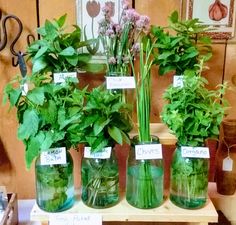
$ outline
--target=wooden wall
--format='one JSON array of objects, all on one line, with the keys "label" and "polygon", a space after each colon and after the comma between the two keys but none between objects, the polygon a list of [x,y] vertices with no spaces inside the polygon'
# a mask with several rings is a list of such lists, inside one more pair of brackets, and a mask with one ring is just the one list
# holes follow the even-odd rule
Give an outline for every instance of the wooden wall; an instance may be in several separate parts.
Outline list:
[{"label": "wooden wall", "polygon": [[[26,171],[24,161],[24,145],[16,139],[17,123],[15,110],[8,112],[8,105],[0,108],[0,185],[6,185],[9,192],[17,192],[20,198],[34,198],[34,170]],[[236,117],[236,94],[235,90],[236,80],[236,37],[227,43],[223,41],[213,44],[213,57],[209,63],[210,70],[205,74],[210,83],[209,86],[212,88],[223,80],[227,80],[234,91],[228,91],[227,97],[232,107],[229,113],[229,117]],[[0,0],[0,9],[9,14],[14,14],[22,20],[24,27],[23,33],[16,47],[17,51],[24,51],[26,44],[26,36],[30,33],[34,34],[37,26],[36,1],[28,0]],[[163,25],[167,25],[167,18],[173,10],[181,10],[180,0],[145,0],[135,0],[135,6],[138,12],[149,15],[151,19],[151,24]],[[76,24],[76,0],[39,0],[39,21],[42,25],[46,18],[49,19],[55,18],[65,13],[68,13],[68,24]],[[159,113],[163,104],[161,97],[164,89],[172,82],[172,74],[160,78],[157,73],[157,68],[153,68],[153,79],[152,122],[159,122]],[[11,56],[8,43],[7,48],[0,52],[0,75],[1,79],[0,88],[0,99],[2,99],[2,92],[5,85],[15,74],[19,72],[18,68],[11,67]],[[10,36],[10,42],[13,38],[17,28],[16,23],[10,22],[7,25]],[[78,155],[74,153],[74,157],[76,160]],[[76,182],[78,185],[78,175]]]}]

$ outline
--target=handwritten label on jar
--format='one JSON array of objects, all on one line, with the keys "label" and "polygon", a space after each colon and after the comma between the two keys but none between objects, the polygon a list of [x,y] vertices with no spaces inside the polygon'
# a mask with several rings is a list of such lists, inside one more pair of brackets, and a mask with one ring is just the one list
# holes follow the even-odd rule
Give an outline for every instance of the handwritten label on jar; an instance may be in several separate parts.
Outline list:
[{"label": "handwritten label on jar", "polygon": [[55,83],[63,83],[65,82],[67,78],[77,78],[77,73],[75,72],[64,72],[66,73],[60,72],[62,73],[55,73],[53,74],[54,82]]},{"label": "handwritten label on jar", "polygon": [[65,214],[67,213],[60,214],[50,214],[49,217],[49,224],[52,225],[102,225],[102,215],[100,214],[90,213],[92,214],[86,214],[70,213]]},{"label": "handwritten label on jar", "polygon": [[45,151],[41,153],[41,157],[40,158],[41,165],[51,165],[62,164],[66,164],[66,148],[64,147],[60,147],[62,148],[52,148],[48,150],[50,151]]},{"label": "handwritten label on jar", "polygon": [[162,145],[160,144],[145,144],[141,145],[135,145],[135,156],[136,160],[155,159],[162,159]]},{"label": "handwritten label on jar", "polygon": [[86,158],[101,159],[106,159],[110,158],[111,154],[111,149],[112,149],[111,147],[107,147],[105,148],[101,151],[95,152],[91,152],[91,147],[85,147],[84,150],[84,157]]},{"label": "handwritten label on jar", "polygon": [[176,87],[183,87],[183,75],[175,75],[173,78],[173,86]]},{"label": "handwritten label on jar", "polygon": [[181,150],[182,157],[195,158],[208,158],[210,157],[209,152],[209,148],[207,147],[195,147],[183,146],[182,145]]},{"label": "handwritten label on jar", "polygon": [[106,85],[107,89],[134,89],[135,87],[135,81],[134,77],[128,76],[111,77],[107,76],[106,79]]},{"label": "handwritten label on jar", "polygon": [[229,172],[233,170],[233,161],[230,157],[226,157],[223,161],[222,168],[223,171],[229,171]]}]

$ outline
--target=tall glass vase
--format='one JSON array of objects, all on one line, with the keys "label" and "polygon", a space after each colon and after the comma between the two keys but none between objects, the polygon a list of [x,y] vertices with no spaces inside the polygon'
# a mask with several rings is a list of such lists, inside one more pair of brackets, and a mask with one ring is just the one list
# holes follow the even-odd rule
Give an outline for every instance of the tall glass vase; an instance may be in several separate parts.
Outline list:
[{"label": "tall glass vase", "polygon": [[118,203],[119,199],[119,180],[118,163],[113,149],[109,158],[87,158],[83,157],[82,162],[82,175],[81,173],[82,179],[82,195],[81,197],[83,202],[88,206],[94,208],[107,208],[112,206]]},{"label": "tall glass vase", "polygon": [[220,142],[219,147],[217,151],[216,158],[216,169],[215,176],[216,180],[217,192],[223,195],[232,195],[235,193],[236,187],[236,119],[227,119],[223,120],[222,125],[223,136]]},{"label": "tall glass vase", "polygon": [[173,155],[171,164],[170,179],[170,200],[176,205],[182,208],[190,209],[194,209],[203,207],[207,201],[208,191],[208,175],[209,159],[205,158],[197,158],[183,157],[181,151],[181,147],[177,147]]},{"label": "tall glass vase", "polygon": [[43,210],[49,212],[60,212],[68,209],[72,207],[75,201],[74,196],[74,192],[73,169],[73,162],[70,153],[66,151],[66,164],[54,164],[42,165],[41,161],[41,157],[38,157],[35,164],[36,186],[36,201],[38,206]]},{"label": "tall glass vase", "polygon": [[145,159],[137,160],[135,152],[135,145],[145,144],[146,145],[151,144],[155,144],[159,143],[157,137],[152,137],[152,142],[146,143],[138,143],[138,136],[133,138],[128,161],[126,183],[126,199],[129,204],[137,208],[147,209],[156,207],[160,205],[163,201],[163,182],[164,176],[162,159]]}]

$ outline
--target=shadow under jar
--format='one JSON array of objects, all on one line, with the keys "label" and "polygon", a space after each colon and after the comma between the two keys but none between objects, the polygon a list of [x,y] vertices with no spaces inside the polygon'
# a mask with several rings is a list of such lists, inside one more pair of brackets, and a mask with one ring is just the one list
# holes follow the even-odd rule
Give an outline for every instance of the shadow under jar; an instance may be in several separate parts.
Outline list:
[{"label": "shadow under jar", "polygon": [[159,139],[153,135],[151,142],[140,143],[136,135],[132,140],[131,147],[128,159],[127,173],[126,182],[126,199],[129,204],[137,208],[146,209],[153,208],[157,207],[161,205],[163,201],[163,188],[164,190],[163,183],[164,175],[163,166],[163,162],[162,158],[148,159],[136,159],[135,145],[142,145],[159,144]]}]

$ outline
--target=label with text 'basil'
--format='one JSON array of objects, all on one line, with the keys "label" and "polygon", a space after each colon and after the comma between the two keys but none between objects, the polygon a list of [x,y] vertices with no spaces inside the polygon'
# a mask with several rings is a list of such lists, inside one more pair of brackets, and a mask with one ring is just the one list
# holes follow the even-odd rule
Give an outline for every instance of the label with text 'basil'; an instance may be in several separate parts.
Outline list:
[{"label": "label with text 'basil'", "polygon": [[61,72],[57,73],[54,73],[53,75],[54,83],[63,83],[65,82],[67,78],[77,78],[77,73],[75,72]]},{"label": "label with text 'basil'", "polygon": [[102,159],[109,159],[111,155],[111,152],[112,148],[110,147],[103,148],[101,151],[93,152],[91,151],[91,147],[85,147],[84,150],[84,157],[87,158]]},{"label": "label with text 'basil'", "polygon": [[181,153],[182,157],[195,158],[210,158],[209,152],[209,148],[207,147],[196,147],[182,146],[181,149]]},{"label": "label with text 'basil'", "polygon": [[106,85],[107,89],[134,89],[135,87],[135,81],[134,77],[128,76],[111,77],[107,76],[106,79]]},{"label": "label with text 'basil'", "polygon": [[135,145],[135,156],[136,160],[140,160],[157,159],[162,159],[162,145],[160,144],[143,144],[141,145]]},{"label": "label with text 'basil'", "polygon": [[62,164],[66,164],[67,160],[66,159],[66,149],[65,147],[62,147],[58,148],[52,148],[47,151],[42,152],[40,156],[40,161],[41,165],[53,165]]},{"label": "label with text 'basil'", "polygon": [[101,214],[91,213],[82,213],[84,214],[78,213],[59,213],[57,214],[49,214],[49,224],[52,225],[102,225],[102,216]]},{"label": "label with text 'basil'", "polygon": [[183,75],[175,75],[173,78],[173,87],[183,87]]}]

